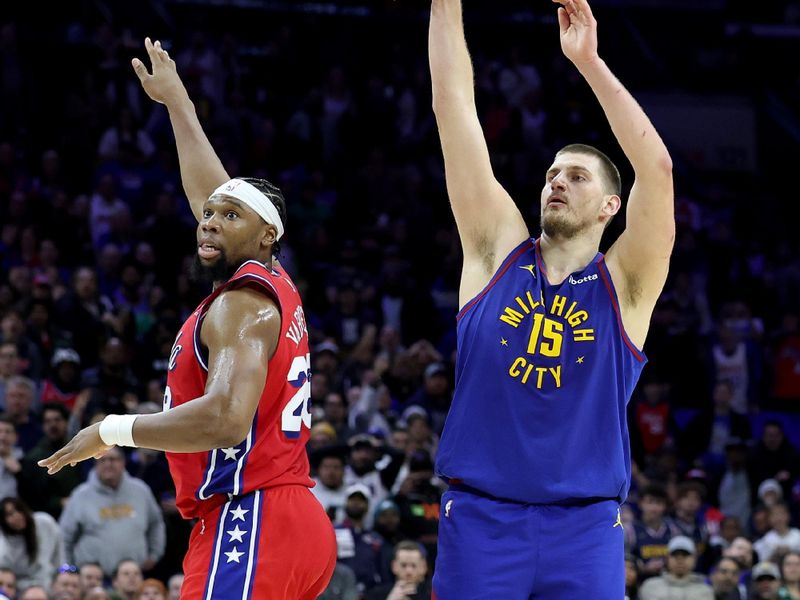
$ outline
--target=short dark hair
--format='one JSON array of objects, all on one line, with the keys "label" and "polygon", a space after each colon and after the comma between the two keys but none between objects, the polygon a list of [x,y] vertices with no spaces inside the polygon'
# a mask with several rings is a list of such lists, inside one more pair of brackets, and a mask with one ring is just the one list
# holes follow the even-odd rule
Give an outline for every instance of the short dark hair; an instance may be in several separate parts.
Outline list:
[{"label": "short dark hair", "polygon": [[398,543],[395,547],[393,557],[396,561],[400,551],[414,551],[419,552],[423,559],[427,559],[427,553],[424,548],[420,543],[410,540],[403,540]]},{"label": "short dark hair", "polygon": [[[287,212],[285,199],[280,189],[269,181],[260,178],[244,177],[238,177],[242,180],[250,184],[267,196],[276,208],[281,219],[282,224],[285,231],[287,220]],[[273,256],[280,255],[280,244],[277,240],[273,243],[272,252]]]},{"label": "short dark hair", "polygon": [[113,570],[112,575],[112,579],[117,579],[119,572],[119,570],[123,564],[128,563],[134,563],[141,571],[141,567],[137,561],[132,558],[123,558],[117,563]]},{"label": "short dark hair", "polygon": [[574,153],[588,155],[596,157],[600,161],[601,167],[601,175],[604,179],[606,191],[612,194],[620,196],[622,192],[622,183],[620,174],[618,169],[611,159],[604,153],[595,147],[584,144],[577,143],[570,144],[560,149],[556,154],[557,156],[563,153]]},{"label": "short dark hair", "polygon": [[742,566],[739,561],[732,557],[726,556],[722,556],[715,562],[712,568],[711,573],[715,572],[720,566],[722,562],[727,561],[733,562],[739,572],[742,570]]},{"label": "short dark hair", "polygon": [[42,419],[44,418],[44,413],[47,411],[54,411],[59,413],[64,419],[64,420],[69,421],[70,413],[68,409],[62,404],[54,402],[48,402],[43,404],[41,409]]},{"label": "short dark hair", "polygon": [[679,499],[685,497],[691,492],[696,492],[702,501],[705,497],[705,488],[699,483],[695,481],[684,481],[677,485],[676,490],[676,498]]},{"label": "short dark hair", "polygon": [[668,496],[665,488],[658,484],[649,484],[642,489],[639,495],[641,499],[648,496],[666,502],[668,501]]}]

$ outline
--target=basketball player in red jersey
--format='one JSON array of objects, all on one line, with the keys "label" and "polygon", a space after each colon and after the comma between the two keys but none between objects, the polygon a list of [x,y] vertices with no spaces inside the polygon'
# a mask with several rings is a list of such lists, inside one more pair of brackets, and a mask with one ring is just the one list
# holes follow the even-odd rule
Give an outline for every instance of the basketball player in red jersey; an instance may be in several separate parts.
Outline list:
[{"label": "basketball player in red jersey", "polygon": [[308,490],[313,484],[304,447],[310,435],[310,380],[308,336],[300,297],[293,282],[272,257],[285,227],[285,204],[281,191],[262,179],[230,179],[203,133],[192,104],[167,52],[148,39],[145,43],[153,74],[136,58],[132,64],[150,98],[167,105],[176,137],[184,187],[198,221],[195,271],[213,284],[213,291],[183,324],[171,351],[163,413],[148,415],[112,415],[78,433],[65,447],[40,463],[51,474],[70,464],[102,455],[112,444],[166,450],[176,487],[178,507],[185,518],[197,519],[184,563],[185,578],[180,597],[187,600],[277,599],[314,599],[325,590],[335,566],[336,548],[332,526],[321,505]]}]

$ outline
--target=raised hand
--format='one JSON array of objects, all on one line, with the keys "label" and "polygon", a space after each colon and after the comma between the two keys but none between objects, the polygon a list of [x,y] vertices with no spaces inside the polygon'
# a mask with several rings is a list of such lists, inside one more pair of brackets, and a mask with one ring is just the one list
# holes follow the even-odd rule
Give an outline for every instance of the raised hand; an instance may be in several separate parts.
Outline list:
[{"label": "raised hand", "polygon": [[145,47],[151,63],[151,75],[142,61],[137,58],[132,59],[132,66],[141,83],[144,90],[151,99],[168,106],[171,102],[184,99],[187,95],[185,88],[177,72],[175,62],[169,56],[168,52],[162,48],[160,41],[152,43],[149,37],[145,39]]},{"label": "raised hand", "polygon": [[592,62],[598,57],[597,48],[597,24],[587,0],[553,0],[554,3],[562,5],[558,8],[558,16],[560,31],[560,40],[563,53],[568,58],[577,66]]},{"label": "raised hand", "polygon": [[100,424],[96,423],[77,433],[75,437],[62,448],[49,457],[39,461],[38,465],[47,469],[48,474],[54,474],[67,465],[73,466],[79,462],[92,458],[99,458],[112,447],[103,443],[99,433]]}]

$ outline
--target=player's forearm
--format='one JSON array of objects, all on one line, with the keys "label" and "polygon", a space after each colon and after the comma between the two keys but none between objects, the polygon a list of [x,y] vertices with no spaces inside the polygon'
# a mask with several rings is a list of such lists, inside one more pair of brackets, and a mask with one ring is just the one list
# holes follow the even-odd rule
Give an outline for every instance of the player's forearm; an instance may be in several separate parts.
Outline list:
[{"label": "player's forearm", "polygon": [[203,130],[195,111],[195,107],[187,95],[179,101],[171,103],[167,106],[176,141],[183,187],[191,206],[192,212],[197,220],[201,220],[203,203],[217,187],[230,179]]},{"label": "player's forearm", "polygon": [[240,435],[240,427],[232,420],[230,412],[223,409],[228,403],[207,395],[161,413],[139,415],[135,421],[133,431],[133,439],[137,447],[181,453],[208,451],[217,448],[227,448],[240,443],[248,435],[246,430]]},{"label": "player's forearm", "polygon": [[464,34],[461,0],[432,0],[429,34],[429,58],[433,91],[433,107],[439,117],[441,113],[446,113],[451,106],[474,105],[474,81],[473,70]]},{"label": "player's forearm", "polygon": [[602,59],[598,58],[591,62],[577,67],[593,91],[605,113],[611,128],[623,151],[633,167],[638,180],[644,177],[671,180],[672,162],[668,151],[659,134],[639,104],[611,71]]}]

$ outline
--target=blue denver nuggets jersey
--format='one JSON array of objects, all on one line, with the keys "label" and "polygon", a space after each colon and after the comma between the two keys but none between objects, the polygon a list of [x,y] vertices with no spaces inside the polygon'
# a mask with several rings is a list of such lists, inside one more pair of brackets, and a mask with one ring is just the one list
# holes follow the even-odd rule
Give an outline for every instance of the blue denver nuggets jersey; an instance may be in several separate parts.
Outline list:
[{"label": "blue denver nuggets jersey", "polygon": [[625,409],[646,360],[623,331],[616,294],[603,255],[599,253],[588,266],[556,285],[549,285],[537,241],[527,240],[511,252],[482,292],[462,308],[457,318],[457,341],[456,390],[437,454],[436,473],[493,496],[525,503],[558,503],[597,497],[623,499],[627,496],[630,477],[630,448]]}]

